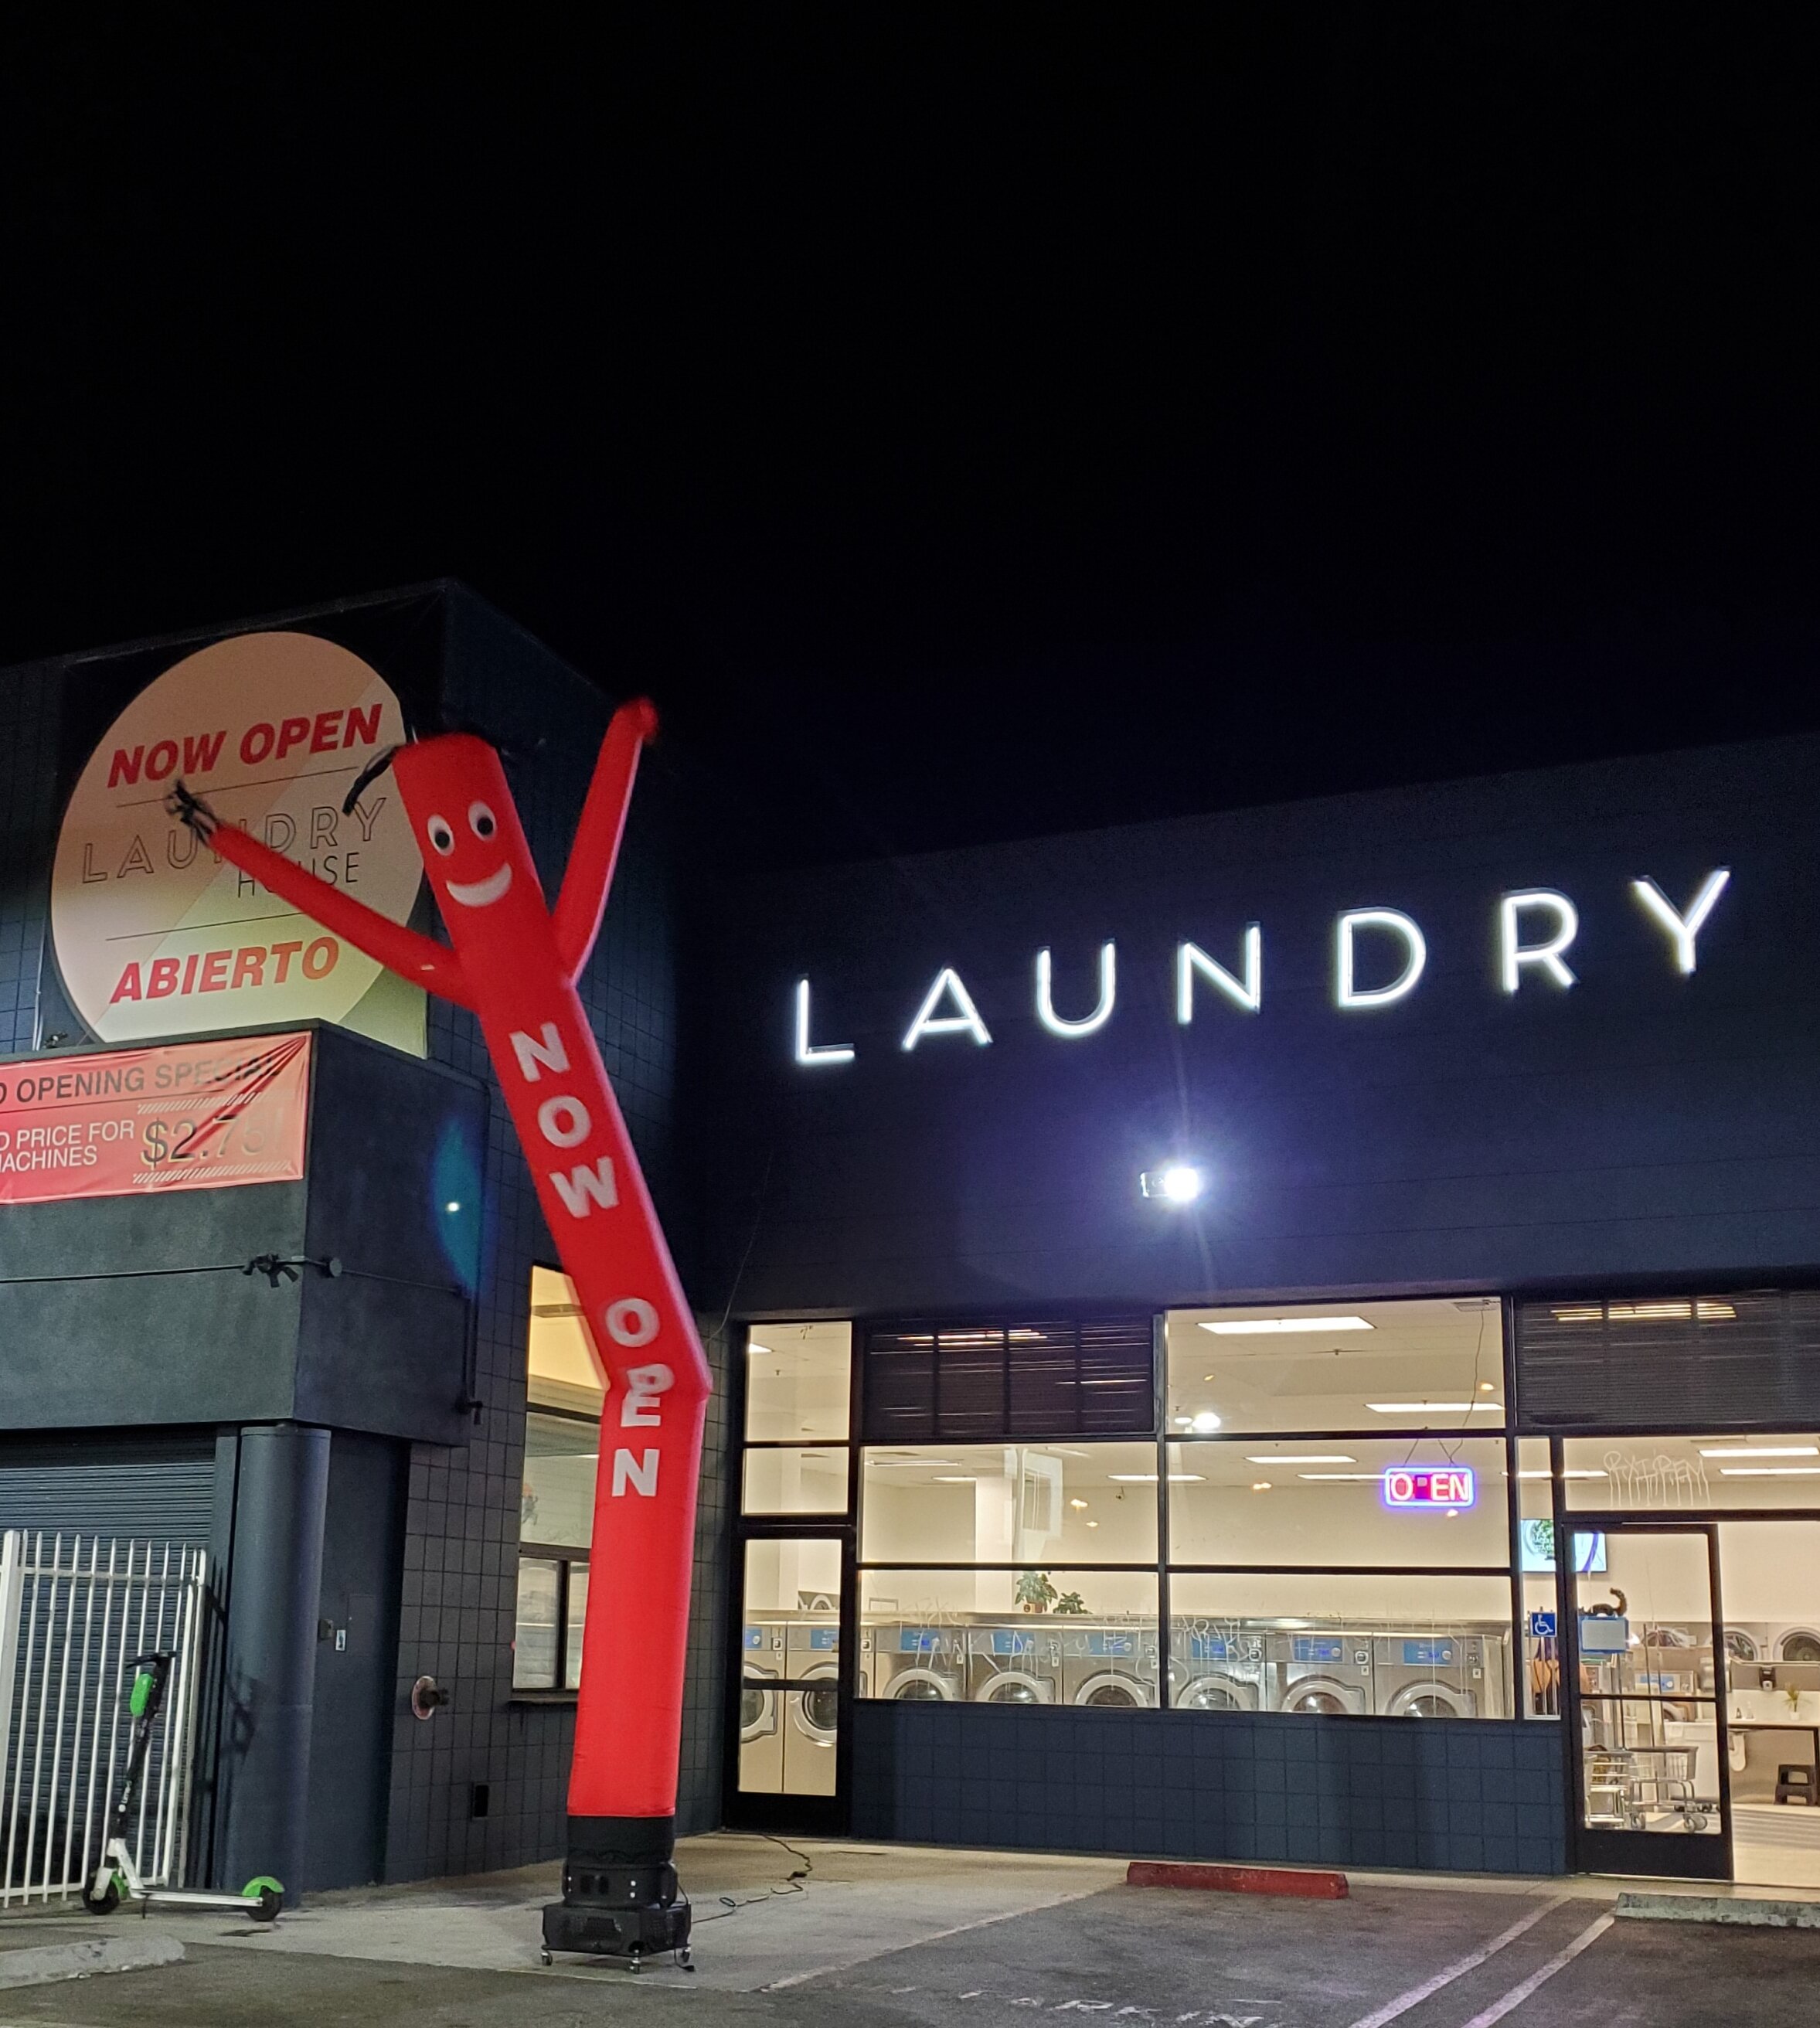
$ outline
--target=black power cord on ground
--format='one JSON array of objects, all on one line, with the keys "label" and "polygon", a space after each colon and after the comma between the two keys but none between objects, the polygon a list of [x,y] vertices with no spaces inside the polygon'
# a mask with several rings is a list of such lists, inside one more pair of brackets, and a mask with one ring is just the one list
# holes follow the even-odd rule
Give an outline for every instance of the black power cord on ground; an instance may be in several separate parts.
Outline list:
[{"label": "black power cord on ground", "polygon": [[718,1913],[695,1917],[694,1926],[729,1916],[746,1906],[804,1892],[804,1882],[814,1869],[812,1859],[781,1837],[762,1832],[758,1834],[782,1849],[801,1863],[792,1870],[783,1885],[771,1886],[761,1893],[741,1897],[723,1896],[717,1897],[721,1905]]}]

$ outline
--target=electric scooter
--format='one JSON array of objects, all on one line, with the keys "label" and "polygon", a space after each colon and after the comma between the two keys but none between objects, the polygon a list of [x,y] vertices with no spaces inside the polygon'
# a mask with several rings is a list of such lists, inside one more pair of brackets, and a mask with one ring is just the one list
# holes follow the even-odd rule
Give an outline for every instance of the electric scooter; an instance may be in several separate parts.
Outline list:
[{"label": "electric scooter", "polygon": [[94,1915],[109,1915],[125,1900],[144,1904],[236,1910],[262,1923],[275,1921],[283,1905],[283,1884],[267,1875],[256,1878],[239,1893],[147,1886],[139,1873],[127,1833],[138,1803],[154,1725],[161,1709],[174,1656],[168,1652],[136,1656],[126,1665],[135,1672],[128,1705],[134,1722],[129,1759],[110,1819],[110,1834],[98,1867],[80,1890],[84,1907]]}]

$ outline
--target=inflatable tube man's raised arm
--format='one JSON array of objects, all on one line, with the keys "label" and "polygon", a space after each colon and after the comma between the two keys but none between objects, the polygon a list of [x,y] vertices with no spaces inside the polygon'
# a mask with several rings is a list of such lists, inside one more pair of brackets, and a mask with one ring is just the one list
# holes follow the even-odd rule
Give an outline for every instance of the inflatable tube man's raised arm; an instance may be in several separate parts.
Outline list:
[{"label": "inflatable tube man's raised arm", "polygon": [[384,918],[213,814],[179,786],[172,806],[226,860],[394,971],[477,1016],[564,1270],[573,1282],[608,1392],[601,1432],[562,1904],[545,1911],[547,1945],[631,1953],[678,1947],[689,1930],[671,1865],[697,1484],[709,1370],[597,1049],[574,988],[598,931],[643,742],[655,732],[655,712],[643,701],[620,708],[606,733],[557,905],[549,910],[497,753],[470,734],[442,735],[398,749],[390,763],[451,942],[447,947]]}]

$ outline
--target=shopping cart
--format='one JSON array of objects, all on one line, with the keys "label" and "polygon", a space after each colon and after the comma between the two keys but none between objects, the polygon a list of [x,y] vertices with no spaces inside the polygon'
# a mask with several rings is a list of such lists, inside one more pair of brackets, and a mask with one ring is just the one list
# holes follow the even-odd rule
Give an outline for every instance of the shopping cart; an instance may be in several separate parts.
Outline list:
[{"label": "shopping cart", "polygon": [[1689,1833],[1703,1832],[1713,1820],[1718,1805],[1696,1795],[1694,1777],[1696,1752],[1688,1747],[1640,1745],[1623,1749],[1595,1748],[1588,1752],[1585,1770],[1586,1826],[1595,1829],[1663,1830],[1670,1827],[1663,1819],[1678,1819],[1678,1828]]},{"label": "shopping cart", "polygon": [[1628,1752],[1604,1748],[1588,1748],[1585,1767],[1585,1824],[1590,1830],[1628,1830],[1638,1827],[1633,1799],[1637,1771],[1633,1756]]}]

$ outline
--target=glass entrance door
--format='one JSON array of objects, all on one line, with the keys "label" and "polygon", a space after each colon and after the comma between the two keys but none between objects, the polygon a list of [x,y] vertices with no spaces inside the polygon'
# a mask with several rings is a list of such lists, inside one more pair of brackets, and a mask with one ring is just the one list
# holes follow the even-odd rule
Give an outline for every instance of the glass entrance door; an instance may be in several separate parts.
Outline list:
[{"label": "glass entrance door", "polygon": [[729,1821],[752,1827],[834,1833],[844,1829],[845,1787],[842,1740],[851,1687],[845,1680],[841,1608],[849,1586],[851,1549],[844,1535],[830,1532],[789,1535],[753,1533],[745,1540],[738,1686],[739,1737]]},{"label": "glass entrance door", "polygon": [[1711,1527],[1641,1526],[1607,1517],[1575,1515],[1575,1527],[1599,1530],[1605,1552],[1568,1579],[1574,1597],[1574,1737],[1578,1798],[1580,1863],[1589,1871],[1712,1878],[1730,1877],[1729,1798],[1723,1674],[1715,1665],[1715,1628],[1720,1623],[1716,1545]]}]

